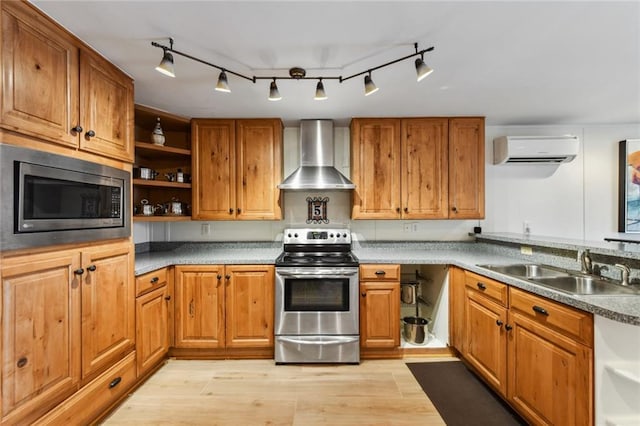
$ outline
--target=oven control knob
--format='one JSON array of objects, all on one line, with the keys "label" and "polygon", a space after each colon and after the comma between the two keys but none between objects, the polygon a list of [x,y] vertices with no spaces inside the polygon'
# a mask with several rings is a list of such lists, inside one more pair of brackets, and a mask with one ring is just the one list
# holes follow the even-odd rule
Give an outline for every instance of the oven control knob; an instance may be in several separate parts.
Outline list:
[{"label": "oven control knob", "polygon": [[291,233],[288,233],[288,237],[291,238],[292,234],[291,236]]},{"label": "oven control knob", "polygon": [[295,238],[298,238],[298,234],[296,232],[294,235]]},{"label": "oven control knob", "polygon": [[[330,238],[333,238],[334,236],[334,235],[332,232],[330,235]],[[339,235],[338,236],[339,238]]]},{"label": "oven control knob", "polygon": [[344,238],[347,238],[347,234],[345,232],[343,235]]}]

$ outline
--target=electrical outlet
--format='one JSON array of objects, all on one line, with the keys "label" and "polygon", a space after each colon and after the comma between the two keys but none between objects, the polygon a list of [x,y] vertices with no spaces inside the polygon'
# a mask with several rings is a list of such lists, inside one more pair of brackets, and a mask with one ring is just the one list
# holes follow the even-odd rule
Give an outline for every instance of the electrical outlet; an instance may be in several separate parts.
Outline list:
[{"label": "electrical outlet", "polygon": [[202,224],[201,225],[201,235],[209,235],[210,233],[210,224],[208,223],[204,223]]},{"label": "electrical outlet", "polygon": [[532,255],[533,253],[532,247],[526,246],[521,246],[520,248],[521,254],[526,255]]},{"label": "electrical outlet", "polygon": [[411,223],[411,232],[416,233],[418,230],[418,223]]}]

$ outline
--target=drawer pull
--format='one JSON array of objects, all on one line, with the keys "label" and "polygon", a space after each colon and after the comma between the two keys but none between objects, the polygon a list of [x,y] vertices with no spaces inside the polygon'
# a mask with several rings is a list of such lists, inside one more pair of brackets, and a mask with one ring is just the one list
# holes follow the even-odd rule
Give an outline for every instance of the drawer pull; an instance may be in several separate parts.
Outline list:
[{"label": "drawer pull", "polygon": [[481,282],[477,282],[477,287],[481,290],[486,290],[486,285]]},{"label": "drawer pull", "polygon": [[80,275],[84,274],[84,270],[83,268],[79,268],[75,270],[74,269],[74,274],[76,275]]},{"label": "drawer pull", "polygon": [[503,321],[500,320],[496,320],[496,325],[498,326],[502,326],[504,324]]},{"label": "drawer pull", "polygon": [[375,275],[386,275],[386,272],[383,270],[379,270],[375,272]]},{"label": "drawer pull", "polygon": [[109,385],[109,389],[111,389],[115,387],[120,383],[122,379],[121,377],[118,377],[111,381]]},{"label": "drawer pull", "polygon": [[159,280],[159,278],[158,277],[154,277],[150,280],[150,284],[151,283],[153,284],[158,282]]},{"label": "drawer pull", "polygon": [[91,265],[87,267],[87,270],[91,272],[92,272],[96,271],[97,267],[95,265]]},{"label": "drawer pull", "polygon": [[547,310],[539,306],[535,305],[534,305],[532,309],[536,312],[546,316],[550,315],[549,314]]},{"label": "drawer pull", "polygon": [[22,358],[18,359],[17,364],[16,364],[18,368],[22,368],[27,365],[28,361],[29,360],[25,357],[20,357]]},{"label": "drawer pull", "polygon": [[514,328],[511,325],[507,324],[505,325],[505,329],[506,331],[510,331]]}]

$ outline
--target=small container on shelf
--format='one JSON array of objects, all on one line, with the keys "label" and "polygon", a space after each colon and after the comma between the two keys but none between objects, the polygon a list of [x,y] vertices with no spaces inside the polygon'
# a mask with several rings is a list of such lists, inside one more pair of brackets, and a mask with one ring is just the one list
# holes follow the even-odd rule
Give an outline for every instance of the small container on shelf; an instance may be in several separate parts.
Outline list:
[{"label": "small container on shelf", "polygon": [[165,144],[165,138],[160,122],[160,117],[158,117],[157,120],[155,127],[151,135],[151,139],[153,143],[153,144],[158,145],[162,145],[161,146]]}]

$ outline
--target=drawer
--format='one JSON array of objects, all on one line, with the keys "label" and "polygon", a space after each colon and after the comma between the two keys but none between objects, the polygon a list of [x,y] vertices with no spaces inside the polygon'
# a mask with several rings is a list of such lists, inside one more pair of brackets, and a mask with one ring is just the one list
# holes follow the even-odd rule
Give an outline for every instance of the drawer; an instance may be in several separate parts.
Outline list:
[{"label": "drawer", "polygon": [[506,307],[508,306],[508,287],[507,285],[468,271],[465,271],[465,286],[473,289],[493,300]]},{"label": "drawer", "polygon": [[88,424],[103,414],[110,406],[121,398],[134,384],[136,380],[136,352],[134,351],[107,371],[85,386],[45,416],[37,421],[36,425]]},{"label": "drawer", "polygon": [[571,338],[577,339],[589,347],[593,347],[593,318],[592,314],[550,300],[512,287],[510,289],[510,301],[512,310],[516,310],[525,315],[533,319],[540,324],[545,325]]},{"label": "drawer", "polygon": [[136,277],[136,297],[151,290],[157,288],[159,288],[167,284],[167,268],[163,268],[155,271],[150,272],[140,276]]},{"label": "drawer", "polygon": [[370,264],[366,265],[360,265],[360,280],[375,280],[396,281],[400,281],[400,265],[380,264]]}]

